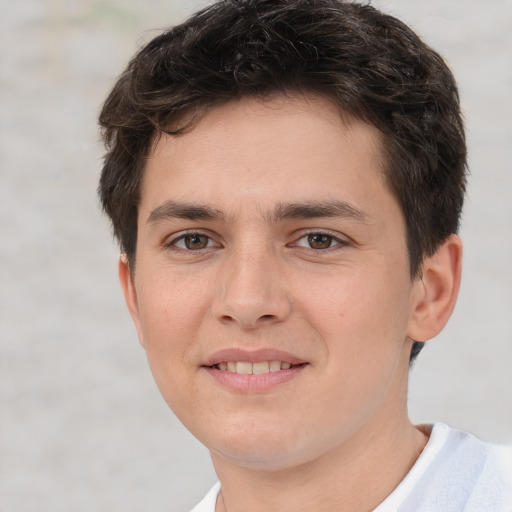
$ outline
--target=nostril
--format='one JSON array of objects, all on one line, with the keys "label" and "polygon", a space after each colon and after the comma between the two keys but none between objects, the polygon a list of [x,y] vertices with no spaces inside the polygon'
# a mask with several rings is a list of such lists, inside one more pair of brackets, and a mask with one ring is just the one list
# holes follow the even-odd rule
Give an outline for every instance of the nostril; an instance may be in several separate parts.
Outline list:
[{"label": "nostril", "polygon": [[230,315],[222,315],[219,319],[221,323],[226,324],[235,323],[238,321],[242,324],[247,325],[245,324],[250,324],[255,327],[259,324],[274,321],[277,319],[277,316],[272,314],[265,314],[265,315],[258,316],[254,322],[252,322],[246,318],[239,318],[239,320],[235,317]]},{"label": "nostril", "polygon": [[253,297],[252,300],[234,300],[238,297],[221,297],[212,304],[212,312],[215,318],[223,324],[227,326],[235,323],[244,328],[268,327],[273,323],[284,321],[288,316],[290,312],[290,302],[284,298],[274,299],[271,297],[260,296],[262,297]]}]

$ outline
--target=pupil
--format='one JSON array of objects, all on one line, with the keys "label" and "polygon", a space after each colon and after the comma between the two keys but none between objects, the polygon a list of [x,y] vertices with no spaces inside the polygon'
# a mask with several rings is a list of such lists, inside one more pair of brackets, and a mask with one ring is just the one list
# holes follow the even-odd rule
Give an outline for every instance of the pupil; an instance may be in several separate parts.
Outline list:
[{"label": "pupil", "polygon": [[206,247],[208,243],[208,239],[206,236],[202,235],[190,235],[186,237],[185,238],[185,246],[189,249],[201,249]]},{"label": "pupil", "polygon": [[329,248],[333,239],[329,236],[320,234],[316,234],[314,235],[310,235],[308,238],[309,245],[313,248],[322,249]]}]

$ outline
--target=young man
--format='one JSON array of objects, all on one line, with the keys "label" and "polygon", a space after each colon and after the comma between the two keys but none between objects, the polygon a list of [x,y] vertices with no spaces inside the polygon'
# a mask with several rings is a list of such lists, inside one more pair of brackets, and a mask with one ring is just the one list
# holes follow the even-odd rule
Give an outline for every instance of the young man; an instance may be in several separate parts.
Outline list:
[{"label": "young man", "polygon": [[108,151],[99,187],[102,201],[123,250],[118,270],[126,300],[156,381],[167,403],[191,432],[208,447],[220,482],[193,511],[223,512],[280,511],[512,511],[512,453],[440,424],[415,426],[408,419],[406,400],[409,367],[425,341],[439,334],[454,308],[460,281],[462,246],[457,233],[465,188],[466,150],[455,81],[442,59],[402,23],[369,7],[336,0],[228,0],[216,3],[153,40],[135,56],[106,101],[100,119]]}]

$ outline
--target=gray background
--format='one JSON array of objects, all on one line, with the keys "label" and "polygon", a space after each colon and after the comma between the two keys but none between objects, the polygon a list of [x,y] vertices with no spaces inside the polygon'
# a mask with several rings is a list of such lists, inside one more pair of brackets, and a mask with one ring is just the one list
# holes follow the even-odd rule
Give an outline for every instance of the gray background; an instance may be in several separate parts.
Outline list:
[{"label": "gray background", "polygon": [[[102,101],[134,51],[160,28],[180,20],[199,3],[195,2],[154,0],[0,0],[0,284],[0,512],[123,511],[187,511],[203,494],[215,478],[206,451],[182,428],[158,394],[124,305],[116,278],[117,249],[110,238],[108,222],[101,216],[95,194],[102,153],[95,120]],[[411,377],[410,406],[412,418],[419,422],[441,420],[495,441],[512,442],[512,202],[511,148],[512,144],[512,3],[508,0],[381,0],[373,3],[407,21],[447,58],[459,81],[467,124],[472,174],[462,233],[466,246],[463,284],[457,310],[445,332],[422,353]]]}]

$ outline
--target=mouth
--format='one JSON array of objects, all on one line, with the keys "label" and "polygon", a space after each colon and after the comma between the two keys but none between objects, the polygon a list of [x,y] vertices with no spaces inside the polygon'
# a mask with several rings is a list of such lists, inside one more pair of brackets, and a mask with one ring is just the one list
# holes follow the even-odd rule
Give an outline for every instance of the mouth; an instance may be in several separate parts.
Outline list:
[{"label": "mouth", "polygon": [[246,375],[256,374],[257,375],[269,373],[279,372],[283,370],[289,370],[295,367],[302,366],[306,363],[292,364],[287,361],[273,360],[268,361],[253,362],[247,361],[226,361],[220,362],[210,367],[222,371]]},{"label": "mouth", "polygon": [[224,387],[238,393],[257,393],[268,392],[279,387],[283,384],[297,378],[310,363],[290,353],[272,349],[243,350],[231,349],[221,350],[212,355],[203,365],[203,369],[215,380]]}]

